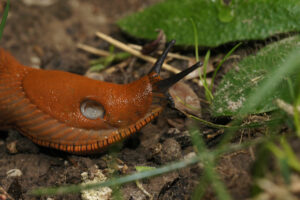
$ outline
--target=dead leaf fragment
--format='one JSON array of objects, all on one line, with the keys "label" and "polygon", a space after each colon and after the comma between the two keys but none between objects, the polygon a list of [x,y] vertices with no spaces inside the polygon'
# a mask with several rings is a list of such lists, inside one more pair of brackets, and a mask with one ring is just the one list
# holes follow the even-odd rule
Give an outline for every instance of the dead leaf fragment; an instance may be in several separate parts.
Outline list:
[{"label": "dead leaf fragment", "polygon": [[198,97],[195,93],[190,87],[190,86],[181,81],[180,81],[170,88],[169,92],[174,102],[175,106],[175,108],[184,113],[195,114],[193,115],[199,116],[201,115],[201,111],[200,102]]}]

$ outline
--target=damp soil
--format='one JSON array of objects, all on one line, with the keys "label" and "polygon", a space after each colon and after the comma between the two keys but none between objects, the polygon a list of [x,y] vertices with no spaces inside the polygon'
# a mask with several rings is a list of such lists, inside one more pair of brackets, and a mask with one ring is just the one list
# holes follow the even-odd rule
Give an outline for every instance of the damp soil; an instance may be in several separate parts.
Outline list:
[{"label": "damp soil", "polygon": [[[126,175],[134,172],[136,166],[151,166],[156,167],[193,155],[194,151],[187,130],[187,125],[191,122],[186,118],[180,112],[167,107],[162,115],[137,133],[121,143],[98,155],[88,156],[79,156],[67,154],[38,146],[34,144],[15,130],[4,130],[0,132],[0,185],[13,199],[47,199],[48,197],[35,197],[28,194],[30,190],[39,187],[81,183],[81,174],[88,171],[96,165],[109,177],[113,175]],[[146,0],[142,1],[136,0],[69,0],[62,1],[58,0],[48,1],[49,5],[39,4],[40,0],[11,0],[11,8],[1,43],[1,47],[11,52],[22,64],[49,70],[51,69],[67,71],[83,75],[89,68],[89,61],[95,57],[77,48],[77,43],[84,43],[102,49],[109,49],[109,44],[95,37],[95,32],[100,31],[113,36],[119,40],[127,42],[133,40],[119,30],[115,23],[120,18],[131,13],[142,9],[159,1],[160,0]],[[187,168],[142,181],[143,188],[156,199],[190,199],[197,184],[201,181],[202,173],[202,168],[196,165]],[[226,155],[219,160],[217,169],[234,199],[244,199],[249,197],[252,181],[250,171],[254,160],[252,150],[243,150]],[[102,75],[106,81],[118,82],[131,81],[146,73],[150,69],[151,65],[138,60],[132,69],[117,70],[115,73]],[[123,198],[133,200],[150,199],[134,182],[119,187]],[[51,197],[55,199],[81,199],[80,194]],[[8,177],[7,172],[13,169],[19,169],[23,175]],[[205,195],[205,199],[215,199],[213,192],[209,192]],[[198,90],[199,97],[203,96],[203,89],[192,86]],[[169,76],[168,72],[163,72],[163,76]],[[3,9],[3,0],[2,2],[0,9]],[[217,130],[205,130],[212,132]]]}]

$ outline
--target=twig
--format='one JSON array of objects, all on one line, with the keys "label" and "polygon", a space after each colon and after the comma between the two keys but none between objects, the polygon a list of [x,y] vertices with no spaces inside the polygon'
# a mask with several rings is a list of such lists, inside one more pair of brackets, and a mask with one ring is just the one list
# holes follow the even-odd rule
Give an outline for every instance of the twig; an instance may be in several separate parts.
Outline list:
[{"label": "twig", "polygon": [[0,185],[0,199],[3,200],[1,199],[8,200],[13,200],[13,199]]},{"label": "twig", "polygon": [[153,197],[149,192],[145,190],[143,186],[140,182],[140,181],[137,180],[136,183],[137,187],[151,200],[153,200]]},{"label": "twig", "polygon": [[128,66],[129,62],[129,59],[127,59],[122,62],[108,68],[103,70],[104,71],[109,74],[114,72],[119,68],[126,68],[124,67]]},{"label": "twig", "polygon": [[[284,101],[280,99],[276,99],[275,102],[277,106],[291,116],[294,116],[294,107],[290,104],[289,104]],[[298,108],[297,108],[299,112],[300,110],[299,106]]]},{"label": "twig", "polygon": [[92,47],[91,46],[80,43],[78,43],[77,46],[77,48],[81,49],[90,53],[93,54],[101,56],[104,56],[105,57],[110,55],[110,53],[106,51]]},{"label": "twig", "polygon": [[[185,56],[178,54],[169,52],[168,55],[168,57],[172,58],[176,58],[177,59],[191,61],[191,60],[195,60],[195,59],[191,57]],[[129,44],[127,45],[136,50],[140,50],[138,51],[142,50],[142,47],[139,45],[133,44]],[[162,54],[162,51],[160,50],[159,49],[158,54]]]},{"label": "twig", "polygon": [[[103,69],[102,72],[107,72],[105,73],[110,74],[116,71],[117,69],[124,68],[128,65],[129,61],[129,59],[127,59],[119,63],[108,68]],[[94,71],[89,70],[84,74],[86,75],[93,72]]]},{"label": "twig", "polygon": [[[144,55],[140,52],[133,49],[127,45],[103,33],[99,32],[97,32],[96,35],[100,38],[106,41],[123,50],[129,53],[146,61],[154,64],[156,61],[156,59],[152,57]],[[162,67],[165,69],[174,73],[179,73],[180,71],[180,70],[168,64],[166,64],[164,63]]]}]

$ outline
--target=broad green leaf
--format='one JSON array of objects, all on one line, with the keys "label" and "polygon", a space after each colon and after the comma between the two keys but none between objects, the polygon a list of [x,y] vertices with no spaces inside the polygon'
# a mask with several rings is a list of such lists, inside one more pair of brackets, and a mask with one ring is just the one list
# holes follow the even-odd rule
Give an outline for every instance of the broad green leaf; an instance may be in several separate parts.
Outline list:
[{"label": "broad green leaf", "polygon": [[[256,89],[266,80],[268,81],[268,85],[264,89],[263,99],[259,99],[253,96],[249,105],[250,110],[244,110],[241,112],[254,113],[260,113],[274,110],[278,107],[274,104],[274,100],[279,98],[291,103],[292,99],[287,79],[287,74],[291,79],[295,86],[296,67],[287,72],[285,70],[290,66],[285,66],[289,58],[288,56],[292,51],[300,47],[300,36],[295,36],[271,44],[263,48],[257,54],[245,58],[233,67],[223,78],[216,91],[212,106],[213,116],[228,116],[237,114],[244,105],[244,103],[249,96],[255,93]],[[250,106],[250,104],[255,104],[255,106]],[[256,104],[255,100],[260,102]],[[300,64],[297,68],[300,69]],[[280,75],[280,69],[282,72]],[[272,80],[274,84],[272,86]]]},{"label": "broad green leaf", "polygon": [[155,39],[157,34],[155,30],[162,29],[165,33],[168,39],[177,39],[177,44],[184,45],[192,45],[196,42],[194,40],[193,29],[190,18],[195,22],[198,32],[199,45],[204,46],[217,46],[228,42],[241,40],[264,39],[274,34],[283,33],[300,30],[300,0],[234,0],[228,6],[222,5],[217,1],[209,0],[167,0],[148,8],[141,12],[133,14],[120,20],[118,23],[122,30],[138,38]]}]

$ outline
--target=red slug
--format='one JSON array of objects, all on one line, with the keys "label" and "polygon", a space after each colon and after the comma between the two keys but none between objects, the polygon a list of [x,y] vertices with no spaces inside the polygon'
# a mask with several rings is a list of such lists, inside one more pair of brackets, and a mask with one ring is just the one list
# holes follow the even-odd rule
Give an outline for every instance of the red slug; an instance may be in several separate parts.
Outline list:
[{"label": "red slug", "polygon": [[109,145],[114,143],[136,132],[152,120],[159,115],[167,101],[167,92],[168,88],[192,71],[199,67],[201,63],[197,63],[191,67],[174,76],[164,80],[159,76],[160,69],[169,50],[174,45],[175,41],[171,41],[152,69],[149,74],[131,83],[122,85],[94,80],[68,72],[36,69],[24,66],[19,63],[8,53],[0,48],[0,122],[1,126],[13,127],[29,138],[35,143],[42,146],[49,147],[76,154],[86,154],[98,152],[102,150]]}]

